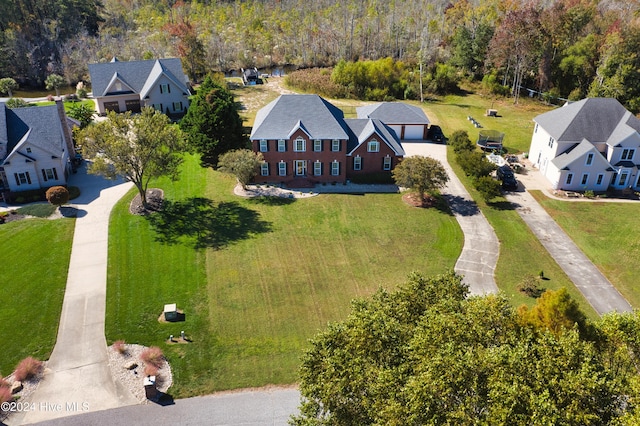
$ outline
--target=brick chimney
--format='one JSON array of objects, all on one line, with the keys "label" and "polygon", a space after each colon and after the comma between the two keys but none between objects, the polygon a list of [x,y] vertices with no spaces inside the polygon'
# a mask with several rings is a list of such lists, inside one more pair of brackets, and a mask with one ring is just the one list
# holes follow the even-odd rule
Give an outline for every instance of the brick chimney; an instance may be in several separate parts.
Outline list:
[{"label": "brick chimney", "polygon": [[62,100],[58,99],[55,102],[57,107],[58,115],[60,119],[62,127],[63,132],[63,136],[65,140],[69,154],[70,159],[74,158],[76,154],[75,148],[73,142],[72,133],[64,108]]}]

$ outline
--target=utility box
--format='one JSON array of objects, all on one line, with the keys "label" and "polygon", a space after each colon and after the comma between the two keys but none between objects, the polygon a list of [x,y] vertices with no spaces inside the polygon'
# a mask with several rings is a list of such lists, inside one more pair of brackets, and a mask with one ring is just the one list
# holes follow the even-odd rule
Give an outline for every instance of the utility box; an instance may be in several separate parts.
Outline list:
[{"label": "utility box", "polygon": [[147,399],[151,399],[152,400],[157,398],[157,394],[158,392],[156,386],[156,376],[152,376],[148,375],[144,379],[143,383],[145,391],[145,395]]},{"label": "utility box", "polygon": [[165,304],[164,307],[164,317],[166,321],[177,321],[178,317],[177,306],[177,304],[173,303],[175,304]]}]

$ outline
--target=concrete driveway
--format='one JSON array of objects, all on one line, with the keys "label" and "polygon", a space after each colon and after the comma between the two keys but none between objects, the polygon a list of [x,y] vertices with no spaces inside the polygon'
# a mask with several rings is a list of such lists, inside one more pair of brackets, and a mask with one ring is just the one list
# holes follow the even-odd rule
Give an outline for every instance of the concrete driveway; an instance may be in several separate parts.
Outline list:
[{"label": "concrete driveway", "polygon": [[440,161],[445,168],[450,180],[442,192],[450,207],[464,234],[464,246],[454,268],[455,272],[464,276],[463,282],[468,285],[472,295],[478,295],[498,292],[498,288],[495,282],[494,273],[499,255],[499,241],[493,229],[453,171],[448,163],[446,153],[446,145],[421,142],[403,142],[402,144],[407,156],[419,155],[432,157]]},{"label": "concrete driveway", "polygon": [[132,184],[106,180],[98,176],[86,175],[86,168],[82,167],[71,179],[70,184],[81,188],[82,195],[73,201],[77,215],[67,280],[56,344],[48,363],[44,378],[37,389],[27,400],[36,409],[15,414],[9,419],[8,424],[30,423],[74,414],[75,407],[84,407],[93,411],[139,403],[132,395],[113,380],[109,370],[106,343],[104,336],[109,215],[114,204],[131,188]]},{"label": "concrete driveway", "polygon": [[540,174],[538,170],[533,168],[528,163],[526,175],[517,175],[522,187],[519,191],[506,193],[507,200],[514,204],[518,213],[541,243],[597,312],[601,315],[612,311],[623,312],[631,312],[633,308],[611,283],[575,244],[572,240],[534,198],[527,190],[540,190],[552,197],[548,182]]}]

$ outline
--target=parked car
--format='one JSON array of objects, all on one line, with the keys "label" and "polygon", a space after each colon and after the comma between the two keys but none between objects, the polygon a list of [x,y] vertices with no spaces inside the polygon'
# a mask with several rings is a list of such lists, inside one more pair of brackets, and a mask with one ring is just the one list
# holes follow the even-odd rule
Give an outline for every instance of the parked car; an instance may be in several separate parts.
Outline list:
[{"label": "parked car", "polygon": [[516,190],[518,187],[518,183],[516,179],[512,169],[507,165],[503,165],[497,169],[496,174],[497,178],[502,182],[503,189],[508,190]]},{"label": "parked car", "polygon": [[446,141],[445,137],[442,130],[440,126],[435,125],[431,125],[428,130],[427,135],[427,139],[437,143],[442,143]]}]

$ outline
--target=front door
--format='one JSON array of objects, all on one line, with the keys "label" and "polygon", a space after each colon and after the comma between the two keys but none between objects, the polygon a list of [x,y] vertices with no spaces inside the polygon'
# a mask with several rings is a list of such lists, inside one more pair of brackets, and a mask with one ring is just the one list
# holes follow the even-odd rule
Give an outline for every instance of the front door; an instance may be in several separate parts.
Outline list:
[{"label": "front door", "polygon": [[307,164],[306,160],[296,160],[295,163],[296,176],[306,176],[307,168]]}]

